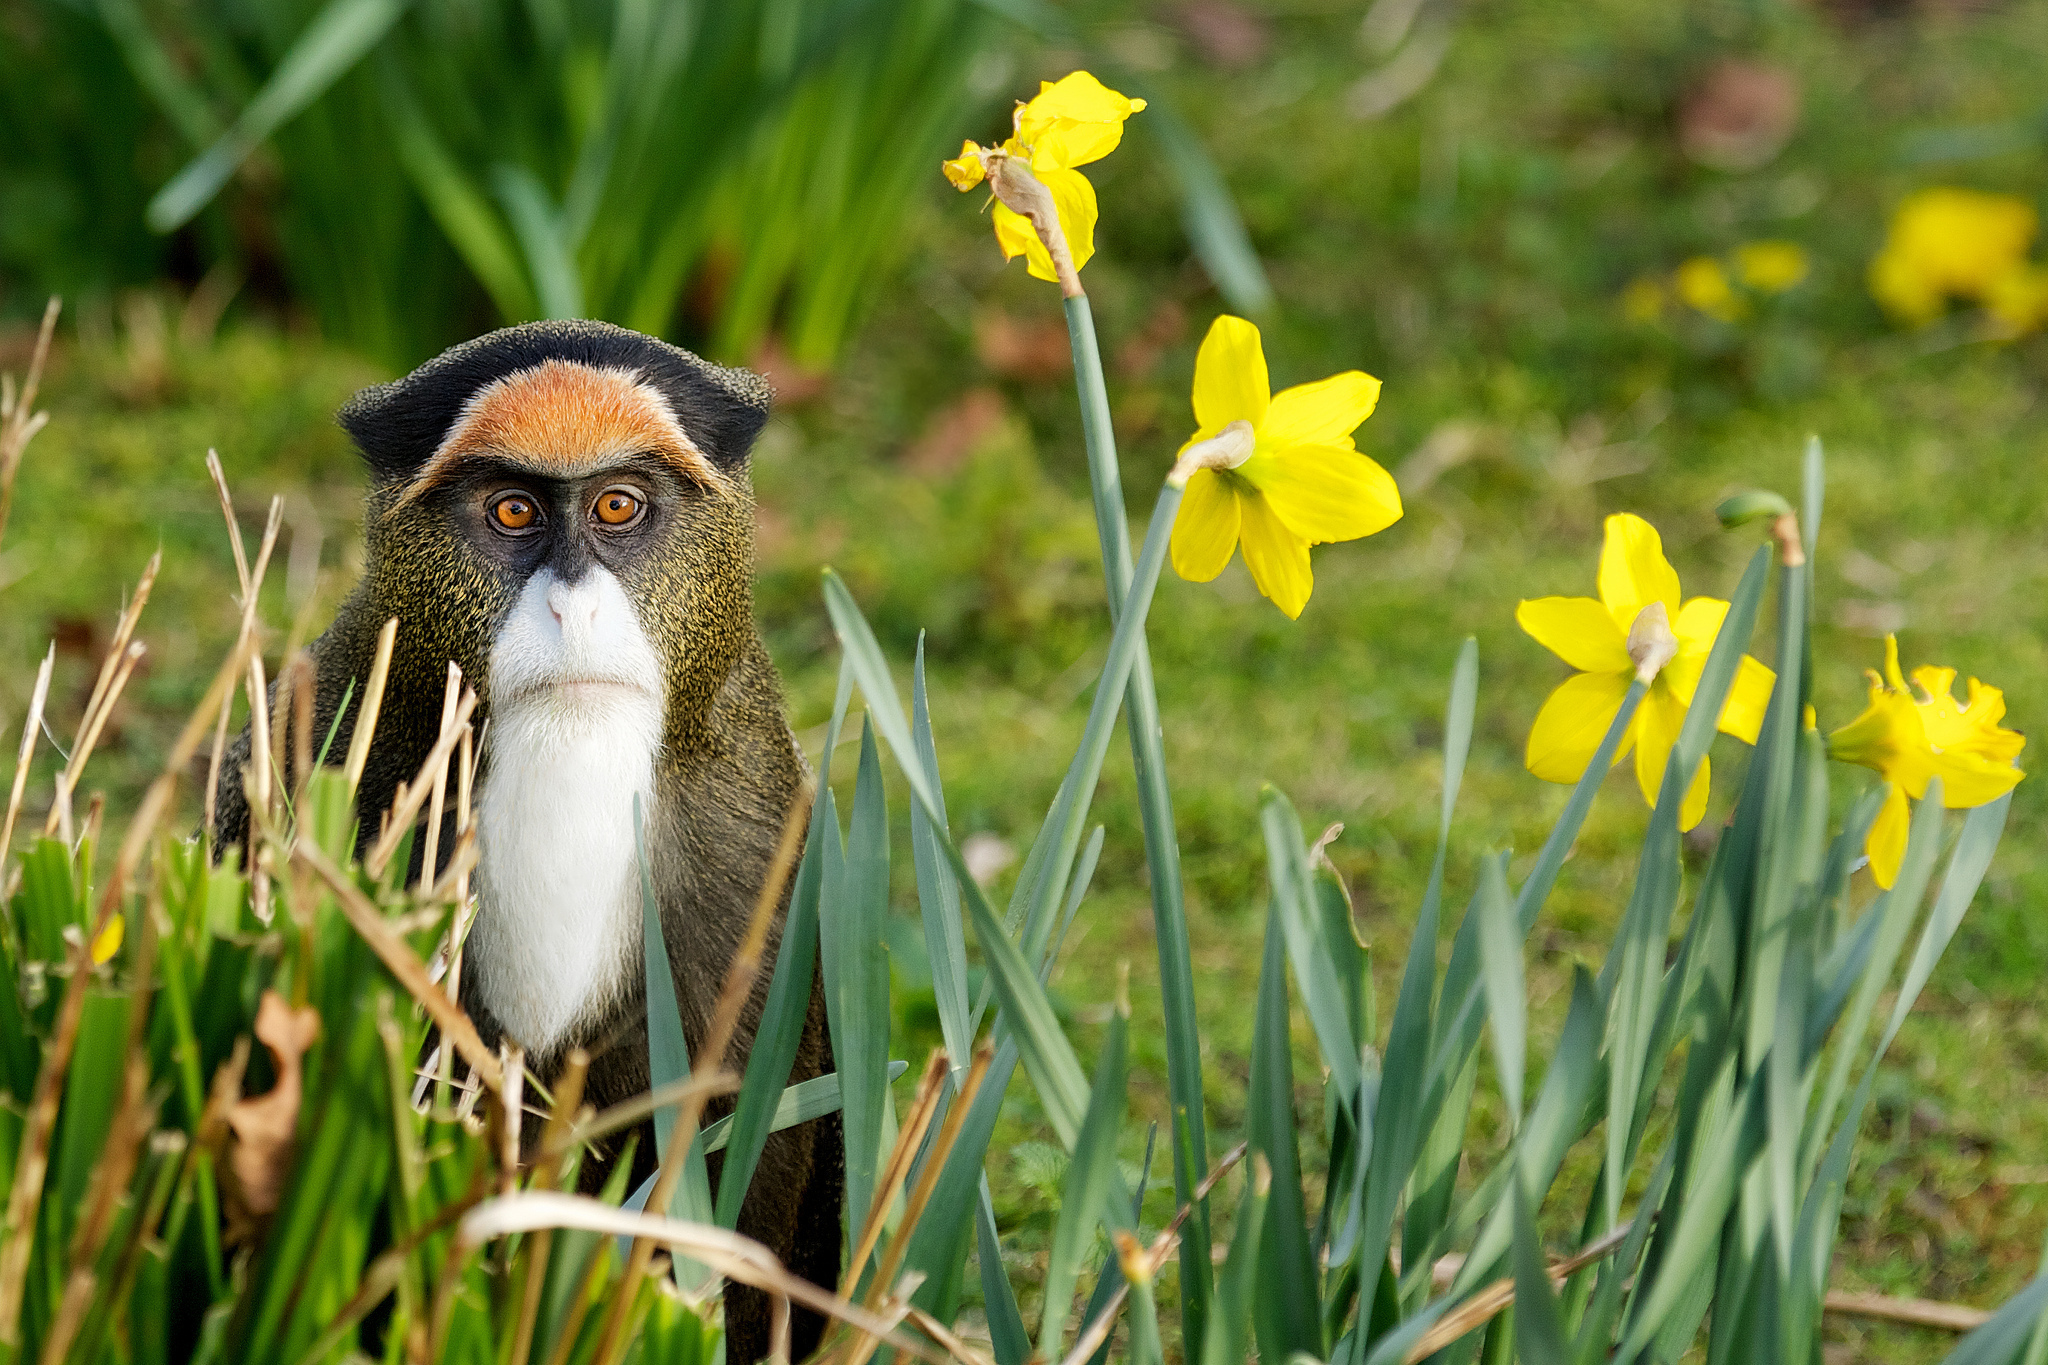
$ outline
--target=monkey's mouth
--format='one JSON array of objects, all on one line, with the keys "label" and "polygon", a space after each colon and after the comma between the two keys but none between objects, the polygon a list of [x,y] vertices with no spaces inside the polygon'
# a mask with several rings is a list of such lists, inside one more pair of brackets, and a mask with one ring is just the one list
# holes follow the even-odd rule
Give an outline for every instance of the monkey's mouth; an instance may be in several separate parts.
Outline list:
[{"label": "monkey's mouth", "polygon": [[506,699],[511,704],[538,702],[600,702],[616,700],[644,700],[654,695],[643,684],[615,677],[562,677],[538,680],[515,687]]}]

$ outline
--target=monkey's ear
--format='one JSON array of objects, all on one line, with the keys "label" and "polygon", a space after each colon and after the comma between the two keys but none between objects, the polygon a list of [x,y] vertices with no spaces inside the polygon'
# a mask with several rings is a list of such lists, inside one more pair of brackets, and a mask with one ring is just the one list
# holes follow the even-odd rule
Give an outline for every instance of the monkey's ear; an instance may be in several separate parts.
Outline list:
[{"label": "monkey's ear", "polygon": [[763,377],[749,370],[719,366],[676,347],[656,342],[663,354],[644,357],[639,367],[643,378],[660,392],[685,432],[722,472],[744,471],[752,445],[771,413],[772,389]]}]

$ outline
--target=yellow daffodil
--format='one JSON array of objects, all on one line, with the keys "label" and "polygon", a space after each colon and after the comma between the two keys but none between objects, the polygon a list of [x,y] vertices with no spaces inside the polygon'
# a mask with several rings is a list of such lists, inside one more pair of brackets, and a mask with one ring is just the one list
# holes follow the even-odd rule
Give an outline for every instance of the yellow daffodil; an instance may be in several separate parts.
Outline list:
[{"label": "yellow daffodil", "polygon": [[1809,272],[1810,264],[1807,251],[1796,243],[1777,240],[1761,240],[1743,244],[1735,249],[1734,262],[1737,274],[1745,287],[1763,294],[1783,293],[1803,281]]},{"label": "yellow daffodil", "polygon": [[1726,322],[1736,321],[1744,311],[1743,303],[1732,287],[1727,272],[1718,260],[1709,256],[1697,256],[1680,265],[1673,275],[1673,290],[1683,302],[1698,311]]},{"label": "yellow daffodil", "polygon": [[2048,325],[2048,267],[2023,262],[1991,282],[1984,297],[1985,307],[2005,336],[2017,337]]},{"label": "yellow daffodil", "polygon": [[116,914],[109,921],[106,926],[93,940],[90,946],[91,960],[97,965],[106,963],[118,953],[124,939],[125,927],[124,915]]},{"label": "yellow daffodil", "polygon": [[1969,678],[1967,706],[1959,706],[1951,695],[1956,669],[1922,666],[1911,675],[1921,694],[1916,699],[1901,672],[1895,636],[1887,635],[1885,675],[1870,672],[1870,703],[1863,713],[1828,737],[1829,756],[1876,770],[1888,783],[1887,799],[1869,833],[1866,848],[1874,878],[1884,889],[1894,885],[1906,847],[1910,821],[1908,799],[1922,799],[1932,778],[1941,778],[1943,806],[1952,809],[1975,808],[2010,792],[2024,774],[2013,765],[2025,742],[2022,734],[1999,727],[2006,711],[2002,691]]},{"label": "yellow daffodil", "polygon": [[1313,589],[1309,545],[1371,536],[1401,518],[1402,507],[1395,481],[1379,464],[1356,451],[1350,434],[1374,411],[1381,381],[1356,370],[1272,394],[1258,329],[1245,319],[1226,315],[1216,318],[1198,352],[1192,398],[1198,429],[1181,450],[1231,436],[1237,440],[1226,467],[1201,467],[1190,476],[1172,534],[1171,551],[1175,570],[1185,579],[1208,582],[1220,574],[1239,545],[1258,589],[1291,618],[1298,618]]},{"label": "yellow daffodil", "polygon": [[2034,207],[2021,198],[1949,187],[1936,187],[1917,192],[1901,203],[1891,222],[1885,244],[1868,269],[1871,292],[1886,309],[1907,323],[1923,324],[1934,319],[1950,297],[1986,302],[1996,282],[2021,267],[2039,224]]},{"label": "yellow daffodil", "polygon": [[[997,152],[1024,163],[1051,194],[1077,272],[1093,255],[1093,229],[1099,215],[1093,185],[1074,168],[1101,159],[1118,146],[1126,119],[1146,107],[1146,101],[1113,92],[1087,71],[1077,71],[1056,82],[1042,82],[1038,96],[1015,107],[1012,135],[998,148],[984,148],[968,140],[957,158],[942,164],[945,177],[960,191],[972,189],[990,174],[988,159]],[[1030,275],[1048,281],[1058,280],[1050,254],[1027,218],[999,201],[991,208],[995,232],[1006,260],[1025,255]]]},{"label": "yellow daffodil", "polygon": [[1648,276],[1641,276],[1632,281],[1625,289],[1621,297],[1621,307],[1625,318],[1632,323],[1643,324],[1657,322],[1662,316],[1667,302],[1667,291],[1661,280]]},{"label": "yellow daffodil", "polygon": [[[1655,803],[1664,772],[1712,646],[1730,606],[1727,602],[1700,596],[1681,602],[1679,578],[1663,553],[1657,530],[1631,513],[1608,517],[1598,575],[1599,597],[1550,597],[1519,602],[1516,619],[1528,634],[1581,672],[1561,684],[1544,703],[1529,737],[1525,762],[1532,773],[1548,781],[1572,784],[1581,778],[1620,708],[1638,668],[1629,648],[1630,631],[1647,610],[1661,608],[1675,637],[1675,654],[1658,670],[1614,756],[1616,765],[1633,750],[1637,779],[1646,803]],[[1720,730],[1754,744],[1774,682],[1773,671],[1744,655],[1718,722]],[[1703,816],[1709,785],[1709,763],[1703,759],[1680,812],[1680,828],[1691,829]]]}]

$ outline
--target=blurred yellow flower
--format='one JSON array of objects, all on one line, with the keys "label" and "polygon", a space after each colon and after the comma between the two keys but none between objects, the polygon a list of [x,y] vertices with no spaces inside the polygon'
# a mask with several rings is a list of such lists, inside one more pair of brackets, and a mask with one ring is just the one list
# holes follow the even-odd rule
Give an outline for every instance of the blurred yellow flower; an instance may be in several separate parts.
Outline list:
[{"label": "blurred yellow flower", "polygon": [[1985,307],[2005,336],[2016,337],[2048,325],[2048,268],[2023,262],[1991,282],[1984,299]]},{"label": "blurred yellow flower", "polygon": [[1657,321],[1661,317],[1666,304],[1666,289],[1662,282],[1651,276],[1639,276],[1628,285],[1621,297],[1622,312],[1627,320],[1637,323],[1649,323]]},{"label": "blurred yellow flower", "polygon": [[106,926],[93,940],[90,946],[91,957],[94,964],[104,964],[114,957],[123,943],[125,931],[125,917],[117,913],[111,918]]},{"label": "blurred yellow flower", "polygon": [[1735,249],[1734,260],[1737,273],[1744,287],[1765,294],[1783,293],[1803,281],[1810,270],[1810,260],[1804,248],[1795,243],[1779,240],[1761,240],[1742,244]]},{"label": "blurred yellow flower", "polygon": [[1736,322],[1744,311],[1743,301],[1734,292],[1727,273],[1720,261],[1711,256],[1696,256],[1682,263],[1673,274],[1673,290],[1683,302],[1698,311],[1726,322]]},{"label": "blurred yellow flower", "polygon": [[[1614,756],[1616,765],[1634,749],[1636,776],[1645,801],[1654,805],[1665,770],[1710,651],[1729,608],[1728,602],[1699,596],[1681,603],[1679,577],[1663,554],[1659,534],[1649,523],[1629,513],[1608,516],[1598,574],[1599,597],[1550,597],[1519,602],[1515,616],[1520,627],[1580,673],[1561,684],[1543,705],[1529,737],[1525,761],[1529,771],[1548,782],[1573,783],[1581,779],[1624,700],[1638,669],[1628,649],[1630,631],[1645,610],[1660,606],[1676,639],[1676,653],[1655,676]],[[1718,721],[1719,730],[1754,744],[1775,682],[1773,672],[1745,654]],[[1691,829],[1703,817],[1709,786],[1709,764],[1704,757],[1680,811],[1680,828]]]},{"label": "blurred yellow flower", "polygon": [[2010,792],[2024,774],[2014,764],[2025,742],[2023,734],[1999,727],[2006,710],[2001,690],[1968,680],[1968,705],[1959,707],[1951,694],[1956,669],[1922,666],[1911,675],[1921,694],[1915,698],[1901,672],[1895,635],[1886,636],[1885,675],[1870,672],[1870,701],[1864,713],[1828,736],[1829,756],[1876,770],[1888,783],[1887,798],[1865,841],[1874,879],[1887,890],[1895,883],[1906,846],[1910,822],[1908,798],[1922,799],[1932,778],[1942,779],[1942,804],[1949,809],[1975,808]]},{"label": "blurred yellow flower", "polygon": [[1881,305],[1903,321],[1920,325],[1932,320],[1952,296],[1987,303],[1996,283],[2022,266],[2039,224],[2034,207],[2019,197],[1948,187],[1934,187],[1911,194],[1895,211],[1884,245],[1869,267],[1869,287]]},{"label": "blurred yellow flower", "polygon": [[[1146,101],[1114,92],[1087,71],[1076,71],[1056,82],[1042,82],[1039,95],[1018,104],[1013,115],[1014,134],[997,149],[964,142],[960,156],[942,164],[947,181],[963,192],[981,183],[989,175],[988,157],[997,152],[1025,163],[1050,192],[1077,271],[1093,256],[1093,229],[1099,213],[1092,184],[1074,168],[1101,159],[1118,146],[1126,118],[1146,107]],[[1030,275],[1052,282],[1057,279],[1050,256],[1028,219],[1000,202],[992,206],[993,225],[1006,260],[1025,255]]]},{"label": "blurred yellow flower", "polygon": [[1374,411],[1381,381],[1356,370],[1272,394],[1258,328],[1244,319],[1226,315],[1215,319],[1197,355],[1192,398],[1198,429],[1181,451],[1222,436],[1237,421],[1249,425],[1251,440],[1229,468],[1200,468],[1189,477],[1170,543],[1174,568],[1185,579],[1205,582],[1216,578],[1241,543],[1247,567],[1260,591],[1291,618],[1298,618],[1313,589],[1309,545],[1371,536],[1401,518],[1402,507],[1395,481],[1378,463],[1356,452],[1351,433]]}]

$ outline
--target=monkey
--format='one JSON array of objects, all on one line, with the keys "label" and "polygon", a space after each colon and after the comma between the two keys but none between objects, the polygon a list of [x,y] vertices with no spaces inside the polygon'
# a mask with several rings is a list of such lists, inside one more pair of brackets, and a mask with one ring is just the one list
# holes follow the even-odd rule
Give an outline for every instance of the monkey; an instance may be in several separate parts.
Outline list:
[{"label": "monkey", "polygon": [[[367,465],[364,574],[310,650],[315,670],[314,725],[346,753],[358,708],[341,706],[351,682],[360,696],[386,619],[401,622],[359,794],[359,853],[370,844],[398,783],[413,777],[437,738],[450,660],[477,689],[477,913],[465,945],[460,1001],[488,1045],[515,1040],[535,1074],[551,1085],[573,1047],[592,1054],[584,1096],[601,1109],[649,1089],[640,869],[633,818],[636,797],[685,1037],[695,1056],[808,769],[785,717],[779,679],[754,623],[751,446],[769,414],[770,390],[760,378],[609,323],[574,321],[516,325],[454,347],[399,380],[361,390],[337,415]],[[837,1284],[842,1234],[843,1148],[836,1114],[770,1136],[737,1225],[828,1292]],[[725,1290],[728,1356],[737,1365],[768,1353],[768,1301],[760,1292],[733,1284]],[[813,972],[808,1016],[789,1084],[833,1070],[820,973]],[[249,814],[239,782],[224,779],[216,813],[217,848],[245,841]],[[765,970],[744,1008],[726,1065],[743,1067],[766,999]],[[793,1360],[814,1350],[824,1323],[800,1310],[793,1320]],[[653,1171],[651,1126],[643,1123],[633,1180]],[[241,773],[251,743],[245,730],[226,761],[225,774]],[[582,1188],[599,1188],[608,1159],[584,1164]],[[773,963],[783,920],[778,910],[765,961]]]}]

